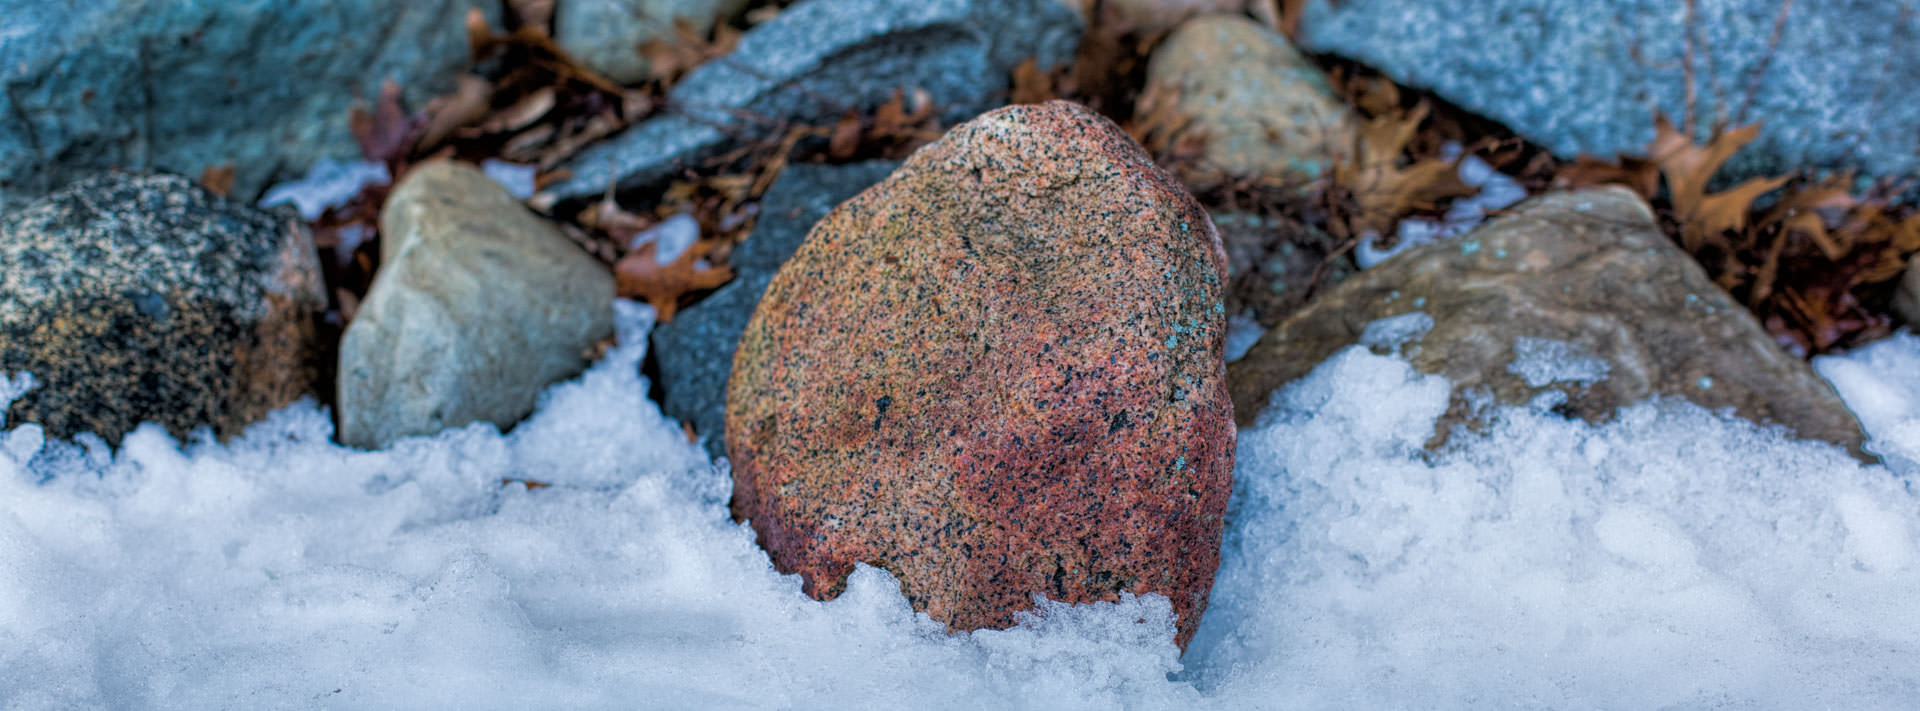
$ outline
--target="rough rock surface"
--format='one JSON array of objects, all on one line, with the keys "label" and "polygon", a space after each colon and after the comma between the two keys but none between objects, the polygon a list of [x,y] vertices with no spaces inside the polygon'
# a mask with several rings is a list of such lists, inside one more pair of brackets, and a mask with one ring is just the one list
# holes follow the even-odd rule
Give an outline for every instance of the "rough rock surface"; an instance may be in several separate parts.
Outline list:
[{"label": "rough rock surface", "polygon": [[437,161],[414,167],[391,194],[381,217],[382,266],[341,342],[338,378],[339,441],[352,447],[381,448],[404,436],[430,434],[482,420],[507,429],[531,411],[547,385],[574,375],[585,367],[589,348],[612,333],[613,282],[609,270],[566,238],[555,226],[530,212],[497,183],[467,164]]},{"label": "rough rock surface", "polygon": [[375,97],[384,79],[395,79],[416,107],[450,86],[469,58],[462,18],[475,7],[496,18],[500,3],[480,0],[297,0],[236,2],[117,0],[74,2],[0,0],[7,28],[0,33],[0,206],[31,198],[101,170],[152,167],[194,176],[210,165],[232,164],[237,171],[233,195],[247,201],[273,180],[302,174],[316,159],[359,157],[344,114],[353,99]]},{"label": "rough rock surface", "polygon": [[892,571],[912,605],[956,629],[1009,626],[1036,594],[1077,603],[1152,592],[1170,597],[1183,646],[1199,622],[1215,570],[1231,474],[1234,433],[1223,377],[1223,253],[1206,213],[1113,124],[1072,103],[1001,108],[966,123],[912,157],[888,179],[830,213],[775,278],[741,340],[727,397],[728,449],[733,461],[735,516],[750,519],[778,569],[803,575],[807,593],[824,599],[837,595],[856,562]]},{"label": "rough rock surface", "polygon": [[568,53],[614,81],[626,84],[638,83],[648,78],[649,63],[639,49],[651,40],[674,41],[676,37],[676,20],[688,21],[690,30],[702,36],[711,31],[716,21],[740,12],[747,0],[558,0],[555,10],[554,40]]},{"label": "rough rock surface", "polygon": [[[1909,97],[1920,81],[1920,7],[1909,1],[1786,2],[1775,0],[1561,2],[1549,0],[1312,0],[1305,17],[1303,45],[1313,51],[1340,54],[1376,67],[1405,84],[1430,89],[1461,106],[1493,118],[1562,155],[1641,153],[1654,134],[1650,108],[1658,107],[1677,120],[1686,114],[1688,7],[1697,8],[1692,30],[1694,94],[1702,133],[1717,121],[1766,122],[1760,137],[1729,164],[1730,174],[1781,173],[1807,167],[1856,167],[1877,176],[1920,174],[1920,104]],[[1789,8],[1776,43],[1772,39],[1781,8]]]},{"label": "rough rock surface", "polygon": [[766,138],[768,128],[796,124],[829,125],[850,109],[877,106],[903,86],[924,89],[949,121],[959,121],[1002,102],[1014,67],[1031,56],[1043,66],[1062,64],[1072,57],[1082,29],[1077,15],[1057,0],[926,0],[904,4],[893,0],[813,0],[795,5],[746,33],[732,53],[693,70],[668,95],[673,110],[585,150],[566,164],[573,177],[547,188],[557,199],[574,201],[600,196],[611,183],[623,191],[641,191],[723,152],[740,141]]},{"label": "rough rock surface", "polygon": [[1307,184],[1329,169],[1337,158],[1350,152],[1357,129],[1351,110],[1335,96],[1323,72],[1292,47],[1286,39],[1245,16],[1220,14],[1195,17],[1176,28],[1154,52],[1147,75],[1148,91],[1174,96],[1180,113],[1191,120],[1183,130],[1205,137],[1204,161],[1229,176],[1281,178]]},{"label": "rough rock surface", "polygon": [[[1266,334],[1246,357],[1230,366],[1229,377],[1240,424],[1253,424],[1274,390],[1296,379],[1339,350],[1362,341],[1364,328],[1379,319],[1420,312],[1432,318],[1431,328],[1404,347],[1411,363],[1420,371],[1445,375],[1455,386],[1454,407],[1438,426],[1441,433],[1472,419],[1475,393],[1488,393],[1501,404],[1525,404],[1553,390],[1566,397],[1556,410],[1592,421],[1608,420],[1618,408],[1658,395],[1679,396],[1710,409],[1729,408],[1747,420],[1784,425],[1801,437],[1838,443],[1858,451],[1864,438],[1855,419],[1828,385],[1805,364],[1776,345],[1758,322],[1657,229],[1647,204],[1623,188],[1610,188],[1544,195],[1456,240],[1424,245],[1366,271],[1315,297],[1306,307]],[[1588,362],[1587,372],[1553,374],[1526,361]]]},{"label": "rough rock surface", "polygon": [[796,252],[811,228],[835,206],[885,178],[899,164],[890,160],[843,166],[795,165],[787,168],[769,188],[761,204],[761,213],[749,238],[731,253],[729,262],[737,274],[731,282],[652,331],[651,339],[664,395],[661,409],[670,416],[693,424],[712,457],[724,456],[726,389],[737,344],[775,272]]},{"label": "rough rock surface", "polygon": [[56,438],[89,431],[114,442],[142,421],[159,422],[178,437],[207,424],[224,437],[308,393],[313,385],[313,317],[326,303],[312,240],[300,223],[212,195],[187,178],[172,175],[116,173],[80,181],[0,219],[0,373],[31,372],[39,386],[8,408],[7,423],[37,422]]}]

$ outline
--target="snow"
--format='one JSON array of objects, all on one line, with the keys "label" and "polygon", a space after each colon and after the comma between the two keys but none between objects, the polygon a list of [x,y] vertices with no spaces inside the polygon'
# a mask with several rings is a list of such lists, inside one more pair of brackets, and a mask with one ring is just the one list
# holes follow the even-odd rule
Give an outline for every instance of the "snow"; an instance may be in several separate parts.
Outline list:
[{"label": "snow", "polygon": [[324,157],[310,167],[306,175],[300,179],[271,187],[259,201],[259,206],[268,207],[289,202],[293,203],[304,220],[311,221],[321,216],[326,209],[344,205],[366,185],[389,183],[391,178],[385,165],[364,161],[338,162]]},{"label": "snow", "polygon": [[[911,610],[886,572],[862,566],[836,601],[806,599],[796,578],[775,574],[747,527],[727,517],[728,477],[648,401],[638,366],[650,311],[621,304],[622,345],[580,379],[551,388],[535,416],[506,435],[482,424],[368,453],[329,444],[329,416],[308,402],[285,409],[225,446],[202,435],[177,444],[156,426],[140,428],[115,452],[95,438],[51,443],[30,423],[0,434],[0,708],[1053,708],[1910,707],[1920,700],[1920,616],[1910,612],[1920,582],[1920,499],[1899,474],[1857,463],[1836,447],[1801,442],[1673,400],[1637,405],[1599,428],[1526,407],[1503,410],[1488,433],[1458,435],[1438,454],[1421,449],[1448,400],[1445,380],[1415,372],[1398,356],[1351,347],[1279,393],[1258,426],[1240,431],[1236,491],[1212,603],[1188,652],[1178,655],[1167,601],[1155,595],[1079,607],[1048,603],[1013,630],[953,634]],[[1920,368],[1920,340],[1905,337],[1819,363],[1850,401],[1873,400],[1863,413],[1882,452],[1920,447]]]},{"label": "snow", "polygon": [[700,238],[700,227],[696,219],[688,213],[678,213],[635,235],[629,242],[629,250],[635,250],[648,243],[656,243],[655,259],[658,264],[665,265],[673,263]]},{"label": "snow", "polygon": [[524,200],[531,198],[535,191],[537,172],[537,166],[517,164],[510,162],[491,158],[483,161],[480,166],[483,173],[506,189],[515,199]]}]

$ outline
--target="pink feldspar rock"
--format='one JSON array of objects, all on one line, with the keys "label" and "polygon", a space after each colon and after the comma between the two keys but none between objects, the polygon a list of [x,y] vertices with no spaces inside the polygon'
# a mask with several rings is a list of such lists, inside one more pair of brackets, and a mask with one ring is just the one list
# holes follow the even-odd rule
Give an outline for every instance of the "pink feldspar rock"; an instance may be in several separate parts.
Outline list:
[{"label": "pink feldspar rock", "polygon": [[751,522],[779,571],[802,574],[807,593],[823,600],[839,594],[856,562],[891,570],[914,607],[957,630],[1010,626],[1036,595],[1077,604],[1152,592],[1170,597],[1183,648],[1199,622],[1217,565],[1235,436],[1223,365],[1223,251],[1206,212],[1112,123],[1072,103],[998,109],[954,129],[885,180],[829,213],[775,278],[741,340],[727,397],[727,441],[735,479],[734,514]]}]

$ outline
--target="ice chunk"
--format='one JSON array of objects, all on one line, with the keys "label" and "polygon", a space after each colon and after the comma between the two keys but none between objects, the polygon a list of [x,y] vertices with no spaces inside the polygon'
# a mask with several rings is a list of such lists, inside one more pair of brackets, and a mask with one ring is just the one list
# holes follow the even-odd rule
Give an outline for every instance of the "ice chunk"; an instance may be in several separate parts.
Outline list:
[{"label": "ice chunk", "polygon": [[1528,386],[1537,388],[1560,382],[1590,385],[1606,378],[1610,370],[1610,364],[1582,347],[1561,340],[1526,337],[1518,337],[1513,346],[1514,359],[1507,365],[1507,372],[1520,376]]},{"label": "ice chunk", "polygon": [[646,243],[656,243],[655,259],[657,263],[664,265],[673,263],[700,238],[700,225],[690,214],[681,213],[668,218],[635,236],[630,242],[629,249],[637,249]]},{"label": "ice chunk", "polygon": [[537,166],[517,164],[496,159],[487,159],[480,164],[483,173],[501,185],[516,199],[527,200],[535,193]]}]

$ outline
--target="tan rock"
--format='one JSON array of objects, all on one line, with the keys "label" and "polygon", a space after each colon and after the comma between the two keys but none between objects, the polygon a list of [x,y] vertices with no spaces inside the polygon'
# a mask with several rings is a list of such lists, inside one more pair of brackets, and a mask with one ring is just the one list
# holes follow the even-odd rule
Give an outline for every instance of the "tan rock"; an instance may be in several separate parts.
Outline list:
[{"label": "tan rock", "polygon": [[1282,37],[1250,19],[1239,15],[1207,15],[1182,23],[1155,51],[1148,69],[1148,97],[1173,97],[1179,112],[1192,120],[1183,130],[1206,137],[1205,161],[1229,177],[1274,177],[1306,184],[1327,172],[1337,157],[1350,153],[1357,128],[1351,110],[1334,96],[1324,74]]},{"label": "tan rock", "polygon": [[[1754,422],[1783,425],[1801,437],[1838,443],[1859,454],[1864,437],[1854,416],[1810,367],[1778,346],[1756,320],[1659,231],[1646,204],[1630,191],[1615,187],[1542,196],[1460,238],[1416,247],[1329,289],[1265,335],[1245,358],[1229,366],[1229,379],[1241,425],[1253,424],[1274,390],[1302,376],[1337,351],[1361,341],[1365,327],[1380,319],[1419,312],[1432,318],[1431,329],[1405,347],[1410,362],[1422,372],[1442,374],[1454,384],[1454,406],[1438,425],[1439,434],[1472,419],[1472,396],[1481,392],[1504,404],[1525,404],[1552,390],[1567,398],[1556,410],[1592,421],[1609,420],[1617,409],[1658,395],[1679,396],[1712,410],[1726,408]],[[1584,363],[1584,373],[1552,373],[1547,363]]]},{"label": "tan rock", "polygon": [[582,371],[589,347],[612,333],[613,280],[606,267],[568,240],[554,225],[532,213],[493,180],[466,164],[437,161],[416,166],[393,191],[382,214],[382,266],[341,343],[339,373],[339,441],[352,447],[378,448],[404,436],[432,434],[444,429],[483,420],[507,429],[531,411],[544,387]]}]

